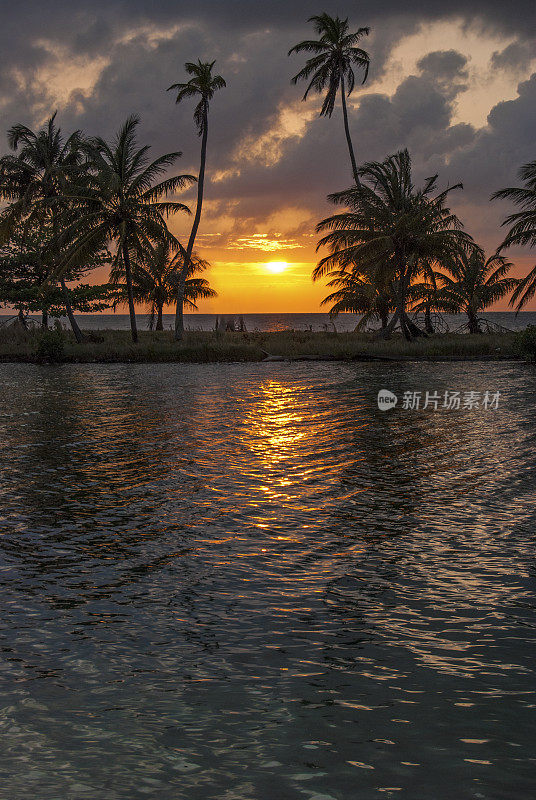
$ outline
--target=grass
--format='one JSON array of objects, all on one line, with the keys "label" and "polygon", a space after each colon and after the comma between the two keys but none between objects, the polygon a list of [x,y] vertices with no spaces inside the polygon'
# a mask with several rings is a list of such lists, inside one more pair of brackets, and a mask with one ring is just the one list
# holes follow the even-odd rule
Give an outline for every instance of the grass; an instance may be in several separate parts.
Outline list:
[{"label": "grass", "polygon": [[58,361],[70,363],[95,362],[109,363],[132,362],[246,362],[262,361],[269,354],[287,359],[372,360],[376,359],[403,360],[503,359],[519,357],[515,334],[472,335],[466,334],[444,334],[407,342],[400,335],[387,340],[373,340],[369,334],[294,331],[241,333],[237,332],[219,333],[200,331],[187,332],[183,343],[177,344],[173,340],[171,331],[157,332],[141,331],[137,345],[132,343],[129,331],[107,330],[87,332],[90,339],[78,346],[71,333],[43,332],[39,330],[24,331],[16,327],[0,329],[0,362],[29,362]]}]

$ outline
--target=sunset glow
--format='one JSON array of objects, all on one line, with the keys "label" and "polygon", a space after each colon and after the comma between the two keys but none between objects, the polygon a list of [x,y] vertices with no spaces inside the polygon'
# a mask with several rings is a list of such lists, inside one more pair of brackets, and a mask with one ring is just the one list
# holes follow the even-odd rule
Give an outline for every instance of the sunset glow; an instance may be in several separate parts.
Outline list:
[{"label": "sunset glow", "polygon": [[289,264],[283,261],[272,261],[274,262],[269,262],[264,265],[265,269],[269,272],[273,274],[278,274],[284,272],[288,268]]}]

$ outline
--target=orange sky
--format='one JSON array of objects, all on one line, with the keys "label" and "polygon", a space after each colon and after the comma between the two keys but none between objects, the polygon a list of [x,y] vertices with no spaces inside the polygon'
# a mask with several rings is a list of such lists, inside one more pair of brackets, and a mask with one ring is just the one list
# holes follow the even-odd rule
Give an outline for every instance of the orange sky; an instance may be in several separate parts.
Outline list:
[{"label": "orange sky", "polygon": [[[180,76],[191,38],[215,36],[209,47],[228,86],[212,100],[204,213],[194,251],[212,264],[205,274],[219,297],[199,303],[199,313],[319,312],[322,298],[328,293],[325,280],[313,285],[310,274],[317,262],[315,224],[335,211],[325,196],[349,184],[350,172],[338,102],[332,119],[318,118],[321,101],[316,95],[301,103],[302,88],[290,85],[290,78],[304,59],[286,57],[287,47],[310,32],[305,19],[293,30],[262,25],[223,38],[205,22],[183,24],[178,3],[176,24],[131,23],[110,34],[115,44],[82,55],[78,41],[56,41],[54,31],[36,40],[42,64],[20,65],[13,73],[12,92],[20,92],[23,110],[31,109],[34,125],[40,125],[55,108],[67,130],[79,126],[88,132],[112,136],[130,112],[141,112],[143,142],[152,142],[151,156],[179,148],[184,152],[179,171],[198,173],[199,143],[191,118],[193,105],[175,106],[165,90],[175,72]],[[487,161],[493,139],[503,106],[523,100],[523,87],[536,67],[534,54],[520,64],[498,69],[496,56],[517,42],[514,34],[451,17],[447,20],[423,21],[393,35],[387,22],[374,25],[367,46],[374,58],[370,78],[348,100],[350,125],[360,161],[384,156],[408,145],[420,176],[440,171],[439,186],[464,180],[463,197],[456,196],[454,207],[473,237],[491,254],[505,235],[499,223],[510,210],[488,202],[491,192],[507,183],[482,185],[495,166]],[[453,75],[434,71],[422,59],[432,53],[460,55],[464,63]],[[512,275],[524,276],[536,260],[528,251],[522,255],[507,253],[516,265]],[[511,175],[527,159],[513,148],[500,153]],[[169,222],[171,229],[185,244],[191,220],[180,214]],[[107,281],[106,270],[98,270],[88,279],[95,283]],[[195,191],[177,198],[195,208]],[[266,264],[283,261],[288,266],[275,274]],[[439,128],[428,127],[443,113],[448,114]],[[495,310],[508,310],[508,299],[495,304]],[[380,122],[370,108],[384,110]],[[445,107],[431,102],[441,96]],[[445,144],[442,138],[452,137],[454,144]],[[536,298],[526,309],[536,310]],[[267,69],[274,79],[266,82]]]}]

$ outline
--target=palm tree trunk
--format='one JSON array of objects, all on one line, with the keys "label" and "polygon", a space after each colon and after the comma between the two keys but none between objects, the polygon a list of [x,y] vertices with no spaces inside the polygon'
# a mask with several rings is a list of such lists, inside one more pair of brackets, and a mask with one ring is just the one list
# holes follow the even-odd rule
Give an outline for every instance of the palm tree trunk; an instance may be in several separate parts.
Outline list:
[{"label": "palm tree trunk", "polygon": [[201,145],[201,152],[196,211],[184,259],[184,263],[179,278],[177,292],[177,301],[175,321],[175,341],[182,341],[184,334],[184,298],[186,278],[200,221],[202,208],[206,160],[207,143],[208,133],[208,112],[205,112],[203,123],[203,129]]},{"label": "palm tree trunk", "polygon": [[48,314],[47,310],[42,310],[42,314],[41,327],[44,329],[48,329]]},{"label": "palm tree trunk", "polygon": [[381,338],[386,339],[390,338],[391,335],[394,330],[399,319],[399,312],[398,307],[394,312],[393,316],[386,326],[380,329],[373,335],[373,339]]},{"label": "palm tree trunk", "polygon": [[431,311],[430,304],[426,304],[425,309],[425,331],[429,334],[433,334],[434,330],[431,319]]},{"label": "palm tree trunk", "polygon": [[78,344],[82,343],[84,341],[84,337],[78,325],[74,316],[70,300],[69,291],[66,285],[63,277],[60,278],[60,283],[67,315],[72,329]]},{"label": "palm tree trunk", "polygon": [[480,334],[481,332],[477,317],[472,310],[467,310],[468,319],[469,333],[474,334]]},{"label": "palm tree trunk", "polygon": [[427,333],[423,332],[409,317],[405,312],[404,315],[404,323],[407,330],[409,334],[409,339],[422,336],[427,337]]},{"label": "palm tree trunk", "polygon": [[[70,299],[70,295],[63,276],[60,279],[60,284],[64,301],[64,303],[67,315],[76,340],[78,344],[82,343],[84,341],[84,337],[78,325],[74,316]],[[57,242],[58,238],[57,219],[56,215],[52,212],[52,224],[54,240]]]},{"label": "palm tree trunk", "polygon": [[411,341],[412,337],[410,329],[408,325],[408,319],[403,309],[399,309],[399,315],[401,330],[404,336],[407,341]]},{"label": "palm tree trunk", "polygon": [[128,300],[130,319],[132,342],[137,343],[138,341],[138,336],[134,301],[130,258],[128,250],[128,245],[126,241],[124,241],[122,247],[122,251],[125,269],[125,274],[127,287]]},{"label": "palm tree trunk", "polygon": [[353,175],[356,185],[360,184],[354,152],[349,129],[347,109],[346,103],[344,78],[341,74],[341,94],[343,113],[345,131],[350,157]]},{"label": "palm tree trunk", "polygon": [[27,330],[28,328],[27,322],[24,313],[22,309],[18,309],[18,322],[24,330]]},{"label": "palm tree trunk", "polygon": [[163,331],[163,319],[162,315],[163,309],[163,305],[161,304],[157,304],[157,316],[156,331]]},{"label": "palm tree trunk", "polygon": [[388,325],[388,320],[389,314],[387,310],[383,308],[380,312],[381,326],[382,330],[386,329]]}]

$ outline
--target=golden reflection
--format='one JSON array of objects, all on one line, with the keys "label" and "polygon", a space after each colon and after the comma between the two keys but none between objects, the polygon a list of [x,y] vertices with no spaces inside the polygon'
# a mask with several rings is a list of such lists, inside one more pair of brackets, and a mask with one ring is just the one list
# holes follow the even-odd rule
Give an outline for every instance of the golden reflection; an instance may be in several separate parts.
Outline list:
[{"label": "golden reflection", "polygon": [[[252,408],[245,421],[248,429],[248,446],[259,461],[263,471],[264,481],[260,489],[270,497],[276,498],[288,495],[278,489],[287,489],[307,471],[300,467],[296,473],[296,452],[300,447],[312,434],[312,429],[306,426],[301,410],[303,406],[296,400],[296,387],[291,387],[274,380],[268,380],[261,387],[262,394],[258,402]],[[293,469],[292,477],[285,471],[285,467]]]},{"label": "golden reflection", "polygon": [[[303,403],[303,390],[294,383],[290,385],[274,379],[268,379],[262,383],[254,402],[248,404],[244,417],[241,438],[250,455],[248,462],[253,482],[262,500],[255,526],[261,529],[271,528],[277,522],[282,506],[291,511],[299,506],[308,492],[307,484],[311,479],[316,470],[308,458],[300,458],[300,452],[309,452],[314,449],[312,443],[318,435],[318,412],[312,411],[308,405]],[[271,538],[292,543],[297,540],[295,535],[275,535]]]}]

